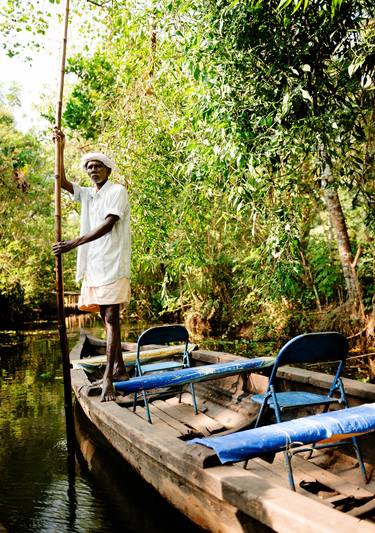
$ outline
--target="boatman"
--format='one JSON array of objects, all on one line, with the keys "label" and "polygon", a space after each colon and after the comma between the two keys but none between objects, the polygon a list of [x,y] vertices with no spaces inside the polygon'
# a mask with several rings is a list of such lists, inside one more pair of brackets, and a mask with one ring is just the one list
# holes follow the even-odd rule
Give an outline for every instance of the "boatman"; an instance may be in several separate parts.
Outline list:
[{"label": "boatman", "polygon": [[[129,380],[122,357],[120,326],[120,306],[128,305],[130,293],[130,209],[126,187],[108,180],[111,172],[116,168],[114,162],[105,155],[98,152],[84,155],[81,161],[81,167],[91,178],[94,187],[83,187],[66,179],[64,167],[61,173],[61,186],[73,196],[74,200],[81,202],[81,221],[80,236],[74,239],[55,243],[52,248],[55,255],[65,253],[78,247],[76,281],[83,280],[78,306],[80,310],[100,313],[106,329],[106,346],[107,364],[103,379],[101,402],[115,400],[113,381]],[[63,150],[65,136],[62,131],[54,129],[54,139],[59,141]]]}]

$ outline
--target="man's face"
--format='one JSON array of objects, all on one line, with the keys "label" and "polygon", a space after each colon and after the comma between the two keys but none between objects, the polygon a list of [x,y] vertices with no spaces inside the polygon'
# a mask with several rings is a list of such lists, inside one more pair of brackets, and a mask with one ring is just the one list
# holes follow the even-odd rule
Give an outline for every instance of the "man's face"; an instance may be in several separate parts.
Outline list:
[{"label": "man's face", "polygon": [[94,183],[99,190],[106,182],[111,172],[111,169],[107,167],[100,161],[93,160],[88,162],[86,166],[87,172]]}]

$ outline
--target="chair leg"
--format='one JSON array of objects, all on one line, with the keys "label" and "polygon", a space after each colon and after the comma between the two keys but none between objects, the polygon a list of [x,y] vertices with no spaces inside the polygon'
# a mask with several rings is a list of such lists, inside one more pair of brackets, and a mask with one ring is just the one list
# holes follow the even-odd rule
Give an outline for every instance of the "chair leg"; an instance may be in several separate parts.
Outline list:
[{"label": "chair leg", "polygon": [[366,471],[365,467],[361,450],[358,441],[356,437],[352,437],[352,441],[353,445],[357,458],[361,471],[362,476],[366,485],[369,481]]},{"label": "chair leg", "polygon": [[[307,460],[311,459],[312,456],[315,449],[316,445],[317,444],[313,443],[307,457]],[[327,413],[329,410],[329,404],[326,404],[323,409],[322,414],[325,413]]]},{"label": "chair leg", "polygon": [[288,479],[291,490],[296,491],[293,474],[292,469],[291,461],[291,457],[288,451],[285,451],[284,454],[285,462],[287,470],[288,475]]},{"label": "chair leg", "polygon": [[[267,395],[264,399],[257,417],[256,421],[254,425],[254,428],[257,428],[260,424],[267,409],[267,403],[269,395]],[[243,469],[247,470],[248,462],[250,460],[246,460],[244,464]]]},{"label": "chair leg", "polygon": [[[134,393],[133,406],[133,412],[137,411],[136,410],[136,403],[138,398],[138,394],[136,390]],[[138,362],[135,367],[135,377],[136,377],[142,374],[141,373],[140,367],[138,367]]]},{"label": "chair leg", "polygon": [[[361,450],[359,445],[358,440],[356,437],[352,437],[352,442],[361,471],[362,476],[366,484],[369,482],[366,471]],[[338,383],[338,387],[340,391],[342,398],[342,402],[344,406],[344,408],[348,408],[349,407],[347,397],[341,379],[340,379]]]},{"label": "chair leg", "polygon": [[143,389],[142,393],[144,401],[144,405],[146,410],[147,418],[148,422],[152,424],[151,416],[149,406],[148,400],[147,399],[147,395],[145,391]]},{"label": "chair leg", "polygon": [[191,392],[193,402],[194,410],[194,411],[196,415],[198,414],[198,410],[196,398],[195,392],[194,385],[195,384],[191,383],[189,385]]},{"label": "chair leg", "polygon": [[268,396],[264,398],[264,400],[262,404],[256,420],[254,427],[255,428],[259,426],[265,414],[268,407],[268,405],[267,405],[269,394]]},{"label": "chair leg", "polygon": [[273,385],[271,385],[270,388],[271,397],[273,402],[273,407],[275,414],[276,421],[277,423],[281,423],[282,422],[281,411],[280,407],[278,403],[277,398]]}]

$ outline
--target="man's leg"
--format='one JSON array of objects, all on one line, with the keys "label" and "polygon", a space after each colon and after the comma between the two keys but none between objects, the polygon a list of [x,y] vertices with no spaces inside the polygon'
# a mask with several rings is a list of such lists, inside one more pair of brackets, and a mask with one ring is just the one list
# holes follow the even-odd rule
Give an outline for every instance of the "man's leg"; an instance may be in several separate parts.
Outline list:
[{"label": "man's leg", "polygon": [[106,345],[107,363],[105,372],[103,378],[103,383],[101,399],[102,402],[106,401],[115,400],[115,392],[112,383],[113,379],[122,380],[128,379],[128,377],[122,357],[121,344],[120,319],[120,304],[115,304],[113,305],[104,305],[100,306],[100,313],[105,325],[106,333]]}]

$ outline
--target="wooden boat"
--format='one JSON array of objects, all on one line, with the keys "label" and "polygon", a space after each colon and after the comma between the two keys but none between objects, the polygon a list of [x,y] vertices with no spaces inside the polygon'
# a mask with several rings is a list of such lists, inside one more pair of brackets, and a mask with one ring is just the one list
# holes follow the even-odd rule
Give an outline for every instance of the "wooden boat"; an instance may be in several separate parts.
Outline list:
[{"label": "wooden boat", "polygon": [[[340,448],[314,453],[312,460],[298,455],[292,460],[297,492],[290,491],[282,453],[278,453],[272,464],[261,458],[251,458],[245,471],[242,463],[221,465],[214,451],[197,444],[188,444],[195,437],[226,434],[251,427],[259,407],[250,400],[251,395],[265,391],[267,376],[259,372],[236,375],[194,384],[200,413],[194,414],[190,393],[184,392],[180,399],[174,395],[161,399],[156,394],[151,406],[153,424],[147,423],[145,410],[141,402],[133,413],[133,396],[119,396],[117,402],[100,403],[99,396],[92,395],[91,377],[81,368],[72,368],[72,385],[76,398],[86,415],[107,440],[140,475],[174,506],[204,529],[214,532],[326,532],[375,532],[375,480],[372,476],[372,466],[375,458],[374,433],[362,436],[360,441],[370,482],[364,485],[356,460]],[[296,383],[304,383],[314,392],[328,390],[332,378],[324,373],[284,366],[278,374],[284,390],[292,390]],[[375,402],[375,385],[344,378],[349,405],[354,406]],[[105,343],[84,333],[70,355],[72,361],[84,356],[94,356],[105,353]],[[198,349],[192,352],[192,366],[244,360],[235,355]],[[136,345],[122,343],[123,350],[134,351]]]}]

